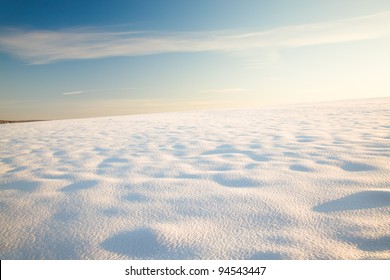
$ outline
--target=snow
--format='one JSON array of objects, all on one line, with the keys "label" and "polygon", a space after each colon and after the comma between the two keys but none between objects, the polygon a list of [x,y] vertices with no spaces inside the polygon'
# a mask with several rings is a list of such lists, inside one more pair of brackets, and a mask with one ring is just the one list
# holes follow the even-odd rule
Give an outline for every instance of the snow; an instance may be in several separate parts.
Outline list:
[{"label": "snow", "polygon": [[0,125],[0,259],[390,259],[390,97],[325,103],[267,107],[255,109],[204,111],[125,116]]}]

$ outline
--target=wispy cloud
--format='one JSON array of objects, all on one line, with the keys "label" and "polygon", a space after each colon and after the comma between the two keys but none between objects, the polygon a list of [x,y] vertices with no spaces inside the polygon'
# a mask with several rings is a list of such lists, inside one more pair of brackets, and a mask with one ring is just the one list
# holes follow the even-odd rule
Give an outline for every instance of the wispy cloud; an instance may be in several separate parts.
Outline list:
[{"label": "wispy cloud", "polygon": [[249,89],[239,88],[224,88],[222,89],[212,89],[202,90],[201,93],[216,93],[220,94],[229,93],[239,93],[251,91]]},{"label": "wispy cloud", "polygon": [[102,89],[84,90],[75,91],[71,91],[62,93],[62,95],[74,95],[86,93],[101,92],[105,92],[122,91],[127,91],[132,90],[135,88],[130,88],[124,87],[126,88],[120,88]]},{"label": "wispy cloud", "polygon": [[32,64],[43,64],[61,60],[78,59],[88,59],[119,56],[136,56],[177,52],[230,51],[240,51],[258,48],[277,49],[364,40],[390,36],[390,10],[378,14],[327,22],[302,25],[292,25],[259,32],[222,34],[221,32],[185,33],[122,32],[105,32],[89,31],[84,29],[51,31],[43,30],[35,30],[3,29],[0,38],[0,50],[14,55]]},{"label": "wispy cloud", "polygon": [[63,95],[72,95],[81,94],[85,92],[83,91],[73,91],[71,92],[67,92],[61,94]]}]

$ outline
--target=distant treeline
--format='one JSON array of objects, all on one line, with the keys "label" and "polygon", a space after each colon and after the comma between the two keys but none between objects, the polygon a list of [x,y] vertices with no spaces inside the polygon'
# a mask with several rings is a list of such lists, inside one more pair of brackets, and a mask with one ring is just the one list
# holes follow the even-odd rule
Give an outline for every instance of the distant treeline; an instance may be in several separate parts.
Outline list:
[{"label": "distant treeline", "polygon": [[14,121],[4,120],[0,120],[0,124],[7,124],[16,123],[29,122],[33,122],[44,121],[42,120],[22,120]]}]

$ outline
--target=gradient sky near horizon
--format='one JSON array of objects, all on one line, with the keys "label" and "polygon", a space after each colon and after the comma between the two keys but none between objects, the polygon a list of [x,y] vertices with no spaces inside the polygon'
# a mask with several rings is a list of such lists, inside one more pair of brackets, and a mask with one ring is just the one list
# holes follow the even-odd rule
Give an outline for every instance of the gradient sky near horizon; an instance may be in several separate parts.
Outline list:
[{"label": "gradient sky near horizon", "polygon": [[362,0],[315,1],[305,0],[290,1],[286,0],[263,1],[247,0],[168,0],[164,1],[150,0],[93,1],[85,0],[66,1],[46,0],[0,0],[0,119],[59,119],[217,108],[225,108],[390,96],[390,1]]}]

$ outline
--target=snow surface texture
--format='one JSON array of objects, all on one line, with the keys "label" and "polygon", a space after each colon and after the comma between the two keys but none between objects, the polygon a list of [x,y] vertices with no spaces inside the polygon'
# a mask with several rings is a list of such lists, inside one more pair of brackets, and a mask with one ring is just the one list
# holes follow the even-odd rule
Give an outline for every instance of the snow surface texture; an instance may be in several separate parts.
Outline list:
[{"label": "snow surface texture", "polygon": [[143,115],[0,125],[0,259],[390,259],[390,98],[381,98],[332,103],[270,107],[253,110],[229,110]]}]

